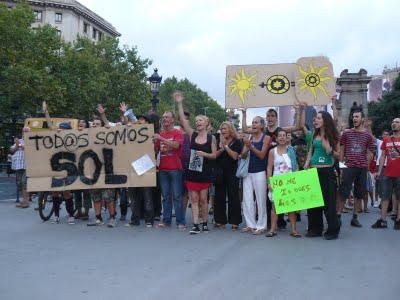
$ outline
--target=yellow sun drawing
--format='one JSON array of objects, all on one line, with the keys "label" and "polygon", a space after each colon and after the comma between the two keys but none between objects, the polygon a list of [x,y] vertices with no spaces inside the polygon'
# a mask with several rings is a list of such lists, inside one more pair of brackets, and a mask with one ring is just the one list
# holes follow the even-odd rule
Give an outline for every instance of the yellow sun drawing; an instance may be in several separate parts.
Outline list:
[{"label": "yellow sun drawing", "polygon": [[315,101],[317,97],[317,91],[318,89],[324,93],[324,95],[328,96],[324,82],[329,80],[333,80],[333,78],[328,76],[323,77],[323,73],[328,70],[328,66],[321,67],[320,69],[314,68],[313,64],[310,64],[310,71],[304,70],[301,65],[298,68],[300,73],[303,77],[298,80],[298,84],[302,86],[300,86],[300,90],[306,89],[313,94]]},{"label": "yellow sun drawing", "polygon": [[241,69],[240,71],[236,73],[233,77],[229,78],[232,82],[229,86],[231,96],[232,95],[237,94],[243,104],[247,100],[247,96],[249,92],[253,93],[254,95],[254,88],[256,87],[255,78],[256,80],[256,75],[249,75],[245,73],[244,69]]}]

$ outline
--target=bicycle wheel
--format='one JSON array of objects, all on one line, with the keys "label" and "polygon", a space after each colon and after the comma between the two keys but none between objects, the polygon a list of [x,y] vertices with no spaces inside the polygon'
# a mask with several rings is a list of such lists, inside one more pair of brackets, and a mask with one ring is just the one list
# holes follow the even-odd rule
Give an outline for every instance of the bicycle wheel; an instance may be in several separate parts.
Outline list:
[{"label": "bicycle wheel", "polygon": [[40,218],[44,221],[46,221],[50,219],[54,211],[53,200],[50,192],[41,192],[40,194],[39,192],[38,202],[39,212]]}]

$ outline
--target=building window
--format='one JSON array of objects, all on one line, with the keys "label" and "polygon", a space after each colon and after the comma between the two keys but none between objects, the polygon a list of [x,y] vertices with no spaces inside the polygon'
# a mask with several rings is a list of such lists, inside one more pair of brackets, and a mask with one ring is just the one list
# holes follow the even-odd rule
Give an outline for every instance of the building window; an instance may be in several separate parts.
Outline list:
[{"label": "building window", "polygon": [[62,13],[55,13],[55,22],[61,23],[62,21]]},{"label": "building window", "polygon": [[96,39],[97,37],[97,31],[94,27],[93,29],[92,36],[93,39]]},{"label": "building window", "polygon": [[41,22],[42,20],[42,11],[39,11],[35,10],[34,13],[34,17],[36,22]]},{"label": "building window", "polygon": [[99,31],[98,34],[98,40],[101,41],[103,37],[103,33]]},{"label": "building window", "polygon": [[89,30],[89,24],[84,22],[83,27],[83,32],[87,34]]}]

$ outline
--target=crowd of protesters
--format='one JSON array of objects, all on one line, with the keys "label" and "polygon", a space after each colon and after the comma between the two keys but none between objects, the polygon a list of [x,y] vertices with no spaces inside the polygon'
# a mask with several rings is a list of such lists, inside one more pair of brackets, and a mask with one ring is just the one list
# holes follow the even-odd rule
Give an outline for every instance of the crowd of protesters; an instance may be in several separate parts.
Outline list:
[{"label": "crowd of protesters", "polygon": [[[271,238],[276,236],[279,229],[284,229],[287,225],[283,215],[276,215],[270,177],[316,167],[325,206],[307,210],[308,227],[306,237],[323,237],[329,240],[338,238],[342,224],[341,214],[351,209],[353,213],[350,225],[354,227],[362,227],[358,216],[359,212],[368,212],[368,196],[372,206],[381,208],[381,217],[370,227],[375,228],[388,228],[388,211],[391,210],[395,229],[400,230],[400,216],[398,205],[400,194],[400,118],[393,119],[390,130],[382,132],[382,139],[374,137],[371,131],[371,122],[367,121],[361,109],[353,109],[350,114],[351,127],[347,128],[339,124],[335,107],[336,97],[332,97],[333,116],[325,111],[318,112],[313,120],[313,129],[305,126],[305,103],[297,103],[294,107],[296,114],[296,126],[282,128],[278,127],[277,112],[273,109],[268,110],[266,117],[256,116],[252,121],[251,127],[247,127],[246,111],[243,110],[242,129],[238,132],[231,122],[223,122],[216,133],[211,132],[211,125],[206,115],[196,115],[194,128],[190,127],[189,114],[184,109],[184,95],[178,91],[172,95],[178,105],[179,121],[172,111],[164,112],[161,119],[153,112],[148,115],[130,116],[127,105],[120,103],[121,119],[116,123],[109,122],[101,105],[97,109],[99,116],[90,121],[79,120],[78,129],[95,127],[153,123],[155,128],[153,139],[157,162],[157,187],[149,187],[52,192],[55,212],[51,223],[60,223],[60,207],[64,199],[69,224],[74,224],[76,219],[87,220],[93,202],[95,218],[88,222],[88,226],[99,226],[104,224],[103,217],[105,208],[108,213],[108,227],[117,227],[117,198],[120,204],[120,221],[126,221],[129,202],[131,210],[131,220],[125,226],[139,226],[143,218],[147,227],[167,228],[172,226],[174,217],[178,230],[186,230],[186,210],[190,205],[192,213],[190,235],[209,231],[209,211],[213,216],[214,229],[224,229],[228,223],[233,231],[238,230],[243,218],[244,222],[241,231],[257,235],[263,234]],[[23,193],[23,201],[16,206],[23,208],[29,207],[29,195],[26,191],[26,181],[23,139],[16,138],[10,150],[12,157],[12,167],[16,172],[17,180]],[[301,238],[295,223],[301,220],[300,212],[290,212],[288,216],[291,237]],[[45,104],[44,110],[50,129],[59,130],[72,129],[68,123],[63,123],[57,128],[52,124]],[[239,169],[246,168],[245,172],[239,176]],[[324,215],[327,225],[324,229]],[[211,194],[214,200],[210,203]]]}]

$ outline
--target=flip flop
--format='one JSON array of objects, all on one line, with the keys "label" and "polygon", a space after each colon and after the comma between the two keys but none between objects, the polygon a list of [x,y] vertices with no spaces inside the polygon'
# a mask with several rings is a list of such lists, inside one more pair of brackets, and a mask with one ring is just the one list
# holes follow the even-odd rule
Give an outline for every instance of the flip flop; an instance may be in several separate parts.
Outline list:
[{"label": "flip flop", "polygon": [[268,232],[265,236],[270,238],[275,236],[278,234],[275,232]]}]

